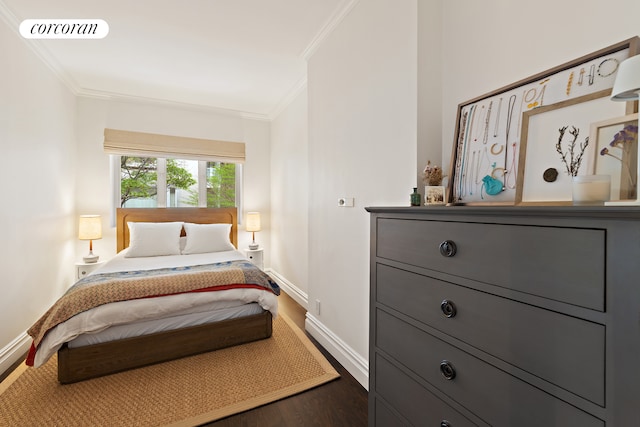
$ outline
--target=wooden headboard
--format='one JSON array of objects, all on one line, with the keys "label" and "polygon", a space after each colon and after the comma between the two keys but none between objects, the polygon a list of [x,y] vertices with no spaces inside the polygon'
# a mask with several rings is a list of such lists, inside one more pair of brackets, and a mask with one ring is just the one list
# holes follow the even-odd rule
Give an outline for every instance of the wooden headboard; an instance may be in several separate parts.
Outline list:
[{"label": "wooden headboard", "polygon": [[219,223],[228,223],[232,224],[230,238],[233,245],[237,248],[238,244],[237,238],[238,234],[237,213],[237,208],[187,208],[117,208],[116,228],[117,238],[117,253],[128,247],[129,243],[129,230],[126,222],[169,222],[178,221],[202,224]]}]

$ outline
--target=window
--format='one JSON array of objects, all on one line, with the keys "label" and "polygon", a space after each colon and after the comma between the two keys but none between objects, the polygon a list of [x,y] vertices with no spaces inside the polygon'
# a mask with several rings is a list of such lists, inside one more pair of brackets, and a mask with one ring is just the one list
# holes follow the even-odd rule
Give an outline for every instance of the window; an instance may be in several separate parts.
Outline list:
[{"label": "window", "polygon": [[206,186],[207,207],[229,207],[238,206],[237,199],[238,201],[237,193],[239,188],[237,184],[238,171],[242,165],[232,163],[210,162],[206,162],[206,175],[207,179]]},{"label": "window", "polygon": [[157,158],[142,157],[120,156],[120,207],[157,207]]},{"label": "window", "polygon": [[239,206],[241,168],[241,164],[211,161],[129,156],[117,156],[120,170],[117,186],[120,207],[230,207]]},{"label": "window", "polygon": [[104,152],[111,155],[111,178],[113,187],[112,224],[115,224],[115,207],[236,207],[241,213],[242,164],[245,159],[245,144],[241,142],[214,140],[119,130],[105,128],[104,133]]}]

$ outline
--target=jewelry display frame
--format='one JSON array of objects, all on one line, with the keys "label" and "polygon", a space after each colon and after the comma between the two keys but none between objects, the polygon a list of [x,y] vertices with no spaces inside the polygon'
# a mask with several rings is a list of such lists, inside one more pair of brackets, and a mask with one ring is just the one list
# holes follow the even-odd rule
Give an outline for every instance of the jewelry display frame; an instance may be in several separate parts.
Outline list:
[{"label": "jewelry display frame", "polygon": [[[515,205],[521,203],[517,198],[519,182],[518,178],[520,165],[526,166],[526,157],[521,156],[522,127],[524,114],[534,109],[588,96],[604,96],[599,94],[612,89],[619,63],[628,58],[640,53],[640,37],[634,37],[583,56],[467,101],[458,105],[447,193],[447,205]],[[612,103],[612,111],[616,111],[616,104],[624,104],[624,115],[638,112],[638,102]],[[502,190],[492,195],[486,192],[490,180],[493,188],[498,181],[502,181]],[[608,117],[594,117],[595,121],[621,115],[618,105],[617,112]],[[543,201],[544,204],[565,204],[565,201]],[[583,130],[581,135],[586,136],[587,131]]]}]

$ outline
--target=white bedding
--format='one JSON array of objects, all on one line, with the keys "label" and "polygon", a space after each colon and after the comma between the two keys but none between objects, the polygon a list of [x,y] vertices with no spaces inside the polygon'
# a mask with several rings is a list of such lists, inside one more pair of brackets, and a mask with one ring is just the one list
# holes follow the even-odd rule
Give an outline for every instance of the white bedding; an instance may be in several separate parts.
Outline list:
[{"label": "white bedding", "polygon": [[69,348],[75,348],[157,333],[182,328],[201,325],[214,322],[259,314],[264,311],[258,303],[245,303],[241,301],[216,301],[209,304],[209,311],[197,311],[187,310],[183,313],[161,318],[139,321],[111,326],[99,332],[82,334],[68,343]]},{"label": "white bedding", "polygon": [[[42,366],[65,342],[71,341],[82,334],[100,332],[111,326],[175,316],[210,311],[213,303],[228,307],[255,302],[276,317],[278,304],[277,296],[270,292],[247,288],[208,292],[189,293],[119,302],[103,305],[79,314],[54,328],[46,334],[39,347],[34,360],[34,367]],[[157,268],[207,264],[247,258],[239,251],[231,251],[199,254],[136,258],[125,258],[126,249],[90,274],[126,271],[148,270]]]}]

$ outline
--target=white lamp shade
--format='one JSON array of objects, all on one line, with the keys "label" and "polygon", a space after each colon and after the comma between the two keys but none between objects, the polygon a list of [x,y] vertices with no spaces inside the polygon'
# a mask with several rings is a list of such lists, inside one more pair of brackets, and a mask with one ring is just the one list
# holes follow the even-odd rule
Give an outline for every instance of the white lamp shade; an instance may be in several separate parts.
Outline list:
[{"label": "white lamp shade", "polygon": [[79,240],[94,240],[102,238],[102,226],[101,219],[100,215],[81,215],[79,222],[79,229],[78,236]]},{"label": "white lamp shade", "polygon": [[246,231],[251,232],[256,232],[261,230],[260,212],[249,212],[247,213],[246,222]]},{"label": "white lamp shade", "polygon": [[621,63],[617,72],[616,78],[611,95],[611,99],[615,101],[631,101],[639,98],[640,86],[640,55],[636,55],[627,59]]}]

